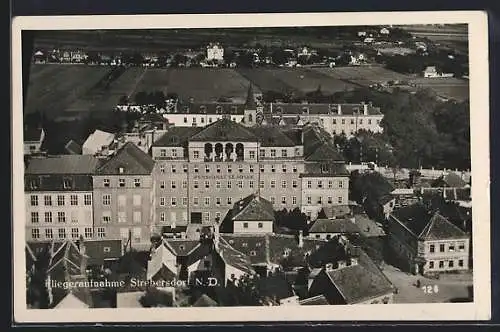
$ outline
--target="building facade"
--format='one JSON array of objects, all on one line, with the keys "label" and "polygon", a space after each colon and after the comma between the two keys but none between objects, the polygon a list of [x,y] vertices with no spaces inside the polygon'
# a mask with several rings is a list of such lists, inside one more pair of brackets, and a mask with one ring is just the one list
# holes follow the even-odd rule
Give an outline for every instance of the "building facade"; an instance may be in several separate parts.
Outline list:
[{"label": "building facade", "polygon": [[103,162],[93,177],[95,230],[97,238],[106,239],[122,239],[125,244],[130,240],[133,248],[149,247],[152,223],[155,218],[154,207],[155,193],[152,173],[155,164],[149,155],[145,153],[132,143],[128,142],[124,145],[112,156]]},{"label": "building facade", "polygon": [[26,239],[30,241],[63,240],[71,238],[76,240],[81,236],[88,239],[93,237],[94,233],[93,214],[93,189],[92,176],[98,167],[99,161],[94,156],[71,155],[63,155],[54,157],[36,158],[31,160],[25,172]]},{"label": "building facade", "polygon": [[213,43],[207,46],[207,60],[211,60],[222,61],[224,60],[223,55],[224,57],[224,48],[220,45],[216,43]]}]

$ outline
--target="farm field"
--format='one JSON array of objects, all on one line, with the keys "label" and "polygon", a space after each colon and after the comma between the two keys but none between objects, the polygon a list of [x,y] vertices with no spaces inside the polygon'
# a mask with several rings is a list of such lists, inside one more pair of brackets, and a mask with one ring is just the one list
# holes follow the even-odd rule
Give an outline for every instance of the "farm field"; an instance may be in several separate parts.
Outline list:
[{"label": "farm field", "polygon": [[380,66],[358,66],[356,67],[353,66],[349,67],[323,68],[314,68],[313,70],[317,71],[325,75],[327,75],[333,78],[341,80],[352,81],[362,85],[367,85],[385,82],[393,80],[406,81],[410,80],[410,76],[398,73],[384,68]]},{"label": "farm field", "polygon": [[335,92],[347,90],[355,88],[355,85],[344,81],[334,77],[329,76],[309,68],[298,68],[290,69],[281,68],[279,69],[237,69],[240,73],[251,81],[263,91],[293,92],[299,95],[314,91],[320,86],[323,92],[331,94]]},{"label": "farm field", "polygon": [[448,98],[452,98],[459,101],[462,101],[469,98],[469,81],[456,78],[418,78],[411,81],[418,87],[427,88],[431,88],[434,92],[440,96]]},{"label": "farm field", "polygon": [[43,108],[46,114],[59,114],[81,98],[109,72],[109,68],[101,67],[91,67],[80,65],[32,65],[30,69],[30,74],[24,110],[25,113],[31,113]]},{"label": "farm field", "polygon": [[[250,82],[234,70],[230,69],[198,68],[180,68],[174,69],[148,68],[135,88],[134,94],[140,91],[151,92],[157,90],[163,91],[164,94],[171,93],[177,93],[184,100],[188,100],[192,98],[196,101],[215,101],[222,97],[231,99],[237,102],[245,102]],[[257,87],[254,91],[258,93]]]}]

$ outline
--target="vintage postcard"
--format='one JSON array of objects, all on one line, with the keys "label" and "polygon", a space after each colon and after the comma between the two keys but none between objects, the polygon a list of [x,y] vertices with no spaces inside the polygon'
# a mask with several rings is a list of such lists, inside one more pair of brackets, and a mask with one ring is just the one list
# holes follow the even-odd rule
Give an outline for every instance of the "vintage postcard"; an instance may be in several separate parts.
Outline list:
[{"label": "vintage postcard", "polygon": [[13,211],[14,317],[16,322],[136,322],[233,322],[272,321],[486,320],[490,318],[489,95],[487,14],[471,12],[422,12],[35,17],[17,17],[13,23],[12,65],[13,103]]}]

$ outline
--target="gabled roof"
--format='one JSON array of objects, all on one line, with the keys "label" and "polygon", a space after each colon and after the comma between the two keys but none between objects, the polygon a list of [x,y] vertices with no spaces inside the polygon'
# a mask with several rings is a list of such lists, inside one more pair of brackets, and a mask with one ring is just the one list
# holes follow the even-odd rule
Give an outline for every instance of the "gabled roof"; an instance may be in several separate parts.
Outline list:
[{"label": "gabled roof", "polygon": [[205,127],[199,132],[190,137],[190,141],[229,141],[236,142],[234,141],[249,142],[255,142],[259,139],[247,128],[227,118],[223,118]]},{"label": "gabled roof", "polygon": [[314,163],[309,162],[305,163],[305,167],[304,172],[299,176],[304,177],[325,177],[340,176],[344,176],[348,177],[350,173],[343,162]]},{"label": "gabled roof", "polygon": [[452,238],[462,238],[467,237],[466,233],[450,222],[445,218],[438,213],[435,213],[430,220],[420,235],[419,238],[426,240],[438,240]]},{"label": "gabled roof", "polygon": [[[126,142],[116,153],[106,160],[102,166],[96,171],[100,175],[150,175],[154,166],[154,160],[147,154],[131,142]],[[119,168],[123,168],[123,173],[119,173]]]},{"label": "gabled roof", "polygon": [[80,253],[79,249],[73,241],[67,240],[55,251],[51,257],[47,273],[51,273],[51,271],[58,270],[64,272],[65,278],[69,278],[71,276],[79,276],[82,272],[82,268],[86,263],[87,257]]},{"label": "gabled roof", "polygon": [[104,146],[109,146],[113,141],[115,137],[115,135],[114,134],[103,131],[96,129],[87,139],[83,144],[83,149],[92,151],[94,153],[98,152]]},{"label": "gabled roof", "polygon": [[251,265],[251,262],[248,256],[241,252],[235,249],[230,245],[222,237],[219,243],[218,250],[219,254],[223,260],[226,264],[235,268],[245,273],[250,274],[254,274],[255,272]]},{"label": "gabled roof", "polygon": [[268,125],[270,126],[256,126],[248,128],[257,138],[257,139],[261,144],[262,147],[292,147],[298,145],[294,141],[279,128],[274,126]]},{"label": "gabled roof", "polygon": [[370,219],[366,214],[357,214],[353,217],[355,218],[355,223],[359,229],[360,233],[365,237],[378,237],[383,236],[386,234],[385,233],[381,227],[379,227],[375,221]]},{"label": "gabled roof", "polygon": [[235,221],[251,221],[270,220],[274,221],[274,211],[272,203],[265,199],[259,196],[252,194],[241,200],[235,203],[233,211],[236,212],[232,220]]},{"label": "gabled roof", "polygon": [[[111,240],[86,240],[83,244],[85,248],[85,255],[89,257],[87,261],[88,265],[103,265],[105,260],[114,259],[119,259],[122,255],[122,240],[118,239],[114,240],[110,239]],[[82,246],[80,243],[80,247]]]},{"label": "gabled roof", "polygon": [[257,106],[255,101],[255,97],[253,91],[253,87],[252,83],[250,83],[247,94],[247,96],[245,104],[245,108],[249,110],[255,110]]},{"label": "gabled roof", "polygon": [[164,240],[167,244],[167,246],[175,256],[185,256],[193,252],[195,248],[199,246],[200,242],[196,240]]},{"label": "gabled roof", "polygon": [[60,174],[84,174],[86,175],[95,173],[100,164],[99,159],[91,155],[59,155],[57,156],[53,156],[41,158],[35,158],[31,159],[25,172],[25,174],[39,175]]},{"label": "gabled roof", "polygon": [[348,219],[318,219],[312,223],[309,229],[309,233],[333,233],[346,234],[361,233],[358,227],[355,223]]},{"label": "gabled roof", "polygon": [[201,131],[204,128],[198,127],[177,127],[173,126],[175,127],[170,127],[164,135],[153,143],[152,147],[183,147],[187,146],[188,141],[190,137]]},{"label": "gabled roof", "polygon": [[205,294],[203,294],[194,302],[192,306],[195,307],[214,307],[218,306],[218,303],[207,295]]},{"label": "gabled roof", "polygon": [[263,278],[258,278],[256,281],[256,285],[259,292],[260,296],[267,298],[273,299],[280,300],[291,297],[295,295],[293,291],[292,287],[285,278],[284,276],[279,275],[276,275]]}]

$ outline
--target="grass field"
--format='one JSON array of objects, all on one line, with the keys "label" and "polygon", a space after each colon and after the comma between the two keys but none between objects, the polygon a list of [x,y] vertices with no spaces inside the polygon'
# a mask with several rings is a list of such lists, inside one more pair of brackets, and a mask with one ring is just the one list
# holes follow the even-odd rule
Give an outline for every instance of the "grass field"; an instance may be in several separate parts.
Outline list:
[{"label": "grass field", "polygon": [[395,80],[405,81],[410,79],[410,76],[398,73],[384,68],[380,66],[360,66],[356,67],[352,66],[352,67],[321,68],[315,68],[316,71],[336,79],[357,82],[367,82],[361,85],[379,83]]},{"label": "grass field", "polygon": [[[250,82],[237,72],[231,69],[195,68],[161,69],[155,68],[153,69],[146,69],[142,78],[135,88],[135,93],[141,91],[145,91],[149,92],[159,90],[165,93],[177,93],[184,100],[188,100],[192,98],[196,101],[215,101],[220,98],[229,98],[238,102],[244,102],[246,98],[247,93]],[[258,93],[258,89],[253,90]]]},{"label": "grass field", "polygon": [[38,109],[43,109],[49,114],[57,114],[67,109],[73,104],[78,101],[109,72],[109,68],[101,67],[91,67],[80,65],[33,65],[31,67],[26,99],[25,112],[30,113],[34,112]]},{"label": "grass field", "polygon": [[469,81],[456,78],[419,78],[411,81],[418,87],[429,88],[431,89],[440,96],[448,98],[452,98],[459,101],[462,101],[469,98]]}]

